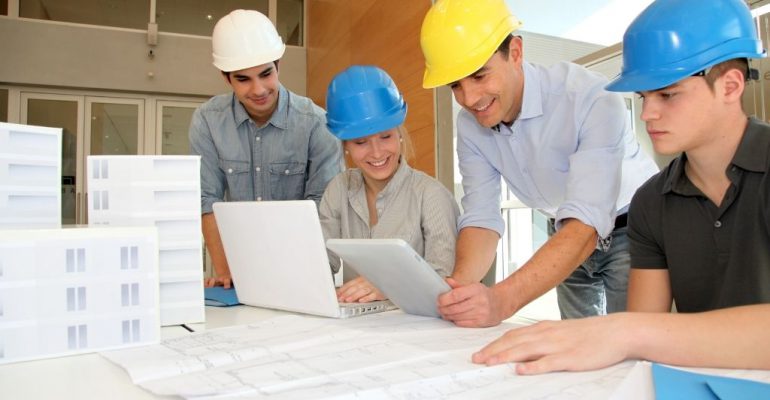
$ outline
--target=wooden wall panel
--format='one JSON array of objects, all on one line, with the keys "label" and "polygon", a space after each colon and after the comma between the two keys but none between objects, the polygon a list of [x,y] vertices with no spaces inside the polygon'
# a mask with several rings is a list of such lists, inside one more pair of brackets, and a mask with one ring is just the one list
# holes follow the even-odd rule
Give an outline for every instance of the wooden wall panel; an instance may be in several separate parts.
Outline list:
[{"label": "wooden wall panel", "polygon": [[320,105],[325,106],[326,87],[335,74],[353,64],[364,64],[375,65],[387,71],[402,92],[409,107],[406,124],[415,148],[416,157],[411,162],[412,166],[435,177],[436,160],[435,121],[433,90],[426,90],[421,87],[424,63],[419,43],[419,35],[422,21],[431,4],[431,0],[309,0],[307,13],[308,27],[308,39],[307,46],[308,96]]}]

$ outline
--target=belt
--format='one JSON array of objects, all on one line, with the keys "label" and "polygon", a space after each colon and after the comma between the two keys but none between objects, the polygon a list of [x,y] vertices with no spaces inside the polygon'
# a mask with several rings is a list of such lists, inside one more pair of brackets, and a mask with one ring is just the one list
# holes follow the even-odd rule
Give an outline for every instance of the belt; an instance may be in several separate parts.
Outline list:
[{"label": "belt", "polygon": [[[614,226],[613,230],[625,227],[627,226],[627,213],[623,213],[623,214],[617,216],[614,222]],[[553,226],[555,226],[555,219],[551,218],[548,219],[549,223]]]}]

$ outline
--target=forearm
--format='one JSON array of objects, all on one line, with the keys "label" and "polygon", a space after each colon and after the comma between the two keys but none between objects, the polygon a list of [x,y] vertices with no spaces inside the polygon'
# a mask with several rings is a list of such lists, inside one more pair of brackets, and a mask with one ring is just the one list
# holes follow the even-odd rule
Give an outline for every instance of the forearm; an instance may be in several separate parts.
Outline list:
[{"label": "forearm", "polygon": [[509,300],[504,304],[506,317],[512,315],[522,307],[540,296],[563,281],[582,263],[588,258],[595,249],[597,237],[595,229],[577,220],[571,219],[565,221],[562,228],[554,235],[519,269],[497,285],[493,289]]},{"label": "forearm", "polygon": [[628,313],[629,320],[627,335],[631,341],[629,345],[628,357],[682,366],[754,369],[770,369],[770,347],[756,345],[764,342],[770,329],[770,304],[737,307],[693,314]]},{"label": "forearm", "polygon": [[458,282],[462,284],[466,284],[478,282],[483,278],[491,266],[496,254],[497,245],[500,237],[496,232],[488,229],[476,227],[465,227],[459,233],[456,246],[456,252],[455,265],[452,277]]},{"label": "forearm", "polygon": [[209,213],[202,216],[202,230],[207,249],[211,258],[214,271],[216,276],[226,276],[230,274],[229,267],[225,254],[221,239],[216,222],[215,217],[213,213]]}]

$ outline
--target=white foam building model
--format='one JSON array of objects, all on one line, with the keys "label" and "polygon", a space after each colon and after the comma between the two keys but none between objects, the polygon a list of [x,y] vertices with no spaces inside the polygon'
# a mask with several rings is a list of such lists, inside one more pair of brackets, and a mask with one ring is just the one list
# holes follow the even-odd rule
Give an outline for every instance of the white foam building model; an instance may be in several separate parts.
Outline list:
[{"label": "white foam building model", "polygon": [[0,228],[57,228],[61,226],[61,161],[62,129],[6,123],[0,123]]},{"label": "white foam building model", "polygon": [[17,229],[0,229],[0,364],[12,362],[158,343],[160,338],[157,261],[157,229],[153,227],[129,227],[123,228]]},{"label": "white foam building model", "polygon": [[159,267],[161,326],[205,321],[200,200],[200,160],[198,156],[89,156],[87,161],[88,191],[88,217],[90,226],[157,226],[159,238]]}]

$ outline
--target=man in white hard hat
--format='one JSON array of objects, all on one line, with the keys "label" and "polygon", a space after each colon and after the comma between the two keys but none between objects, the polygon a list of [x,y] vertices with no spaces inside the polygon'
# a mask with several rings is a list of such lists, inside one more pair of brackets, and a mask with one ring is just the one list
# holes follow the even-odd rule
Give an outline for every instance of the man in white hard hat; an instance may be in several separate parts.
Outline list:
[{"label": "man in white hard hat", "polygon": [[212,209],[213,203],[220,201],[254,201],[311,199],[319,203],[327,184],[342,169],[342,154],[339,142],[326,128],[325,112],[309,99],[290,92],[279,81],[279,61],[285,50],[285,46],[271,21],[263,14],[250,10],[235,10],[218,21],[213,32],[213,63],[222,73],[224,79],[232,88],[232,93],[215,96],[198,108],[192,118],[189,137],[192,154],[201,155],[201,198],[203,235],[213,264],[215,276],[206,281],[206,287],[220,285],[231,287],[231,276]]}]

